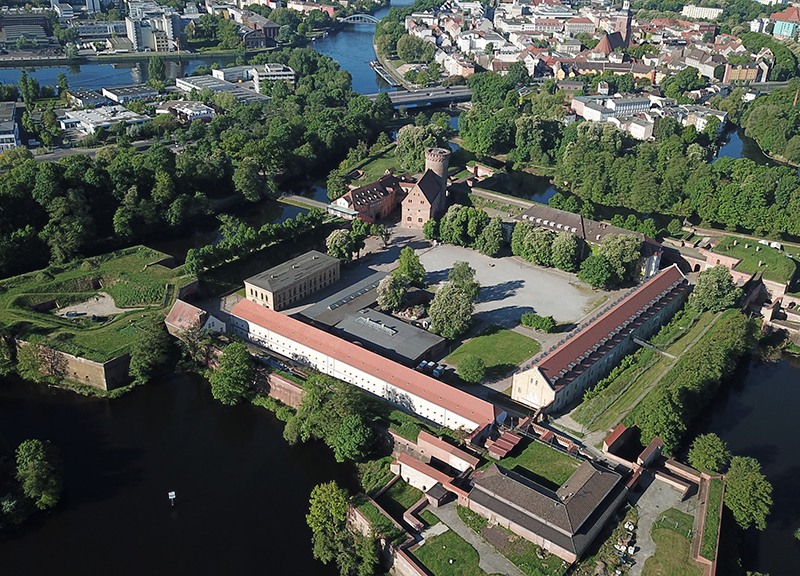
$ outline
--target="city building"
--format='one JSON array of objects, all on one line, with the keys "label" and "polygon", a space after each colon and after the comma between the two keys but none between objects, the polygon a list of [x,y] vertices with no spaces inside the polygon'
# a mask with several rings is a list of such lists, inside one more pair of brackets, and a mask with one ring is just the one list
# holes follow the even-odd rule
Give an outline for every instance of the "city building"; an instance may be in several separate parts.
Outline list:
[{"label": "city building", "polygon": [[682,7],[681,15],[688,18],[704,19],[709,20],[715,20],[723,12],[723,8],[716,8],[704,7],[691,4]]},{"label": "city building", "polygon": [[158,96],[159,92],[153,88],[144,84],[136,84],[102,89],[102,94],[111,100],[120,104],[124,104],[136,100],[143,100]]},{"label": "city building", "polygon": [[266,96],[262,95],[243,84],[229,82],[215,77],[211,75],[198,76],[181,78],[176,78],[176,87],[188,94],[193,90],[200,91],[208,89],[212,92],[219,92],[223,91],[232,93],[240,103],[261,102],[265,102],[270,99]]},{"label": "city building", "polygon": [[772,35],[781,38],[793,38],[796,34],[797,30],[800,25],[800,9],[793,6],[782,12],[778,12],[771,14],[770,19],[774,25]]},{"label": "city building", "polygon": [[267,39],[275,39],[279,32],[281,26],[265,17],[256,14],[248,14],[244,20],[244,25],[254,30],[261,31]]},{"label": "city building", "polygon": [[303,298],[337,281],[340,276],[340,260],[313,250],[244,280],[246,298],[257,304],[276,310],[281,310],[289,307]]},{"label": "city building", "polygon": [[627,488],[619,473],[585,460],[563,485],[554,491],[545,487],[522,475],[494,463],[475,476],[469,496],[469,508],[483,517],[508,529],[545,550],[571,563],[583,555],[607,522],[623,502],[627,494]]},{"label": "city building", "polygon": [[90,135],[100,128],[107,129],[120,123],[131,124],[143,124],[151,118],[137,114],[120,105],[104,106],[91,109],[67,111],[64,118],[60,120],[62,129],[76,129]]},{"label": "city building", "polygon": [[100,0],[85,0],[85,5],[88,13],[92,14],[93,13],[97,13],[101,12],[101,4]]},{"label": "city building", "polygon": [[739,64],[735,65],[728,63],[725,64],[725,70],[722,81],[725,83],[768,82],[770,67],[765,61],[761,60],[762,61],[745,64]]},{"label": "city building", "polygon": [[0,150],[4,150],[15,147],[20,146],[19,135],[19,129],[16,117],[16,103],[12,102],[0,102]]},{"label": "city building", "polygon": [[608,306],[604,311],[535,359],[532,363],[514,375],[512,385],[512,398],[526,405],[549,412],[557,412],[583,397],[584,392],[608,374],[615,365],[637,345],[635,340],[645,340],[672,317],[682,304],[689,292],[688,282],[676,265],[672,265],[632,290],[624,297]]},{"label": "city building", "polygon": [[73,8],[70,4],[66,3],[61,3],[53,2],[52,7],[56,13],[58,17],[59,21],[64,22],[71,20],[74,16],[74,12]]},{"label": "city building", "polygon": [[169,101],[161,105],[156,108],[156,114],[170,113],[183,123],[189,124],[197,119],[206,122],[210,122],[215,117],[215,113],[214,109],[200,102],[188,101]]},{"label": "city building", "polygon": [[425,171],[402,201],[402,212],[400,225],[407,228],[422,229],[425,223],[432,218],[438,218],[446,207],[447,199],[447,183],[450,151],[442,148],[430,148],[425,151]]},{"label": "city building", "polygon": [[275,353],[318,371],[358,387],[428,421],[453,429],[463,429],[469,432],[506,420],[506,412],[483,400],[412,369],[405,367],[361,347],[246,299],[236,304],[231,313],[232,322],[231,331],[236,335]]},{"label": "city building", "polygon": [[78,36],[80,40],[86,40],[110,38],[115,34],[123,37],[127,35],[127,24],[123,19],[118,21],[84,21],[76,22],[73,27],[78,31]]},{"label": "city building", "polygon": [[93,90],[69,90],[67,94],[68,102],[73,106],[83,108],[90,106],[101,106],[108,103],[109,99],[101,94]]}]

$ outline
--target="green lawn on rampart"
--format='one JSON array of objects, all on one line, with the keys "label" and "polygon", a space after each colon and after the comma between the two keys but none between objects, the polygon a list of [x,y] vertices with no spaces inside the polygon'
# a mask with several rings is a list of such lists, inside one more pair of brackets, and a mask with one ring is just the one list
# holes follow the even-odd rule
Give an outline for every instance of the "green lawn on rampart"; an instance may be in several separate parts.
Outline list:
[{"label": "green lawn on rampart", "polygon": [[459,347],[443,361],[450,365],[457,366],[468,355],[473,354],[483,359],[486,367],[486,379],[491,380],[499,379],[528,359],[532,357],[540,351],[541,347],[538,341],[508,329],[502,329],[497,326],[490,326],[480,334]]},{"label": "green lawn on rampart", "polygon": [[487,576],[485,572],[478,566],[479,556],[476,550],[468,543],[452,530],[448,530],[442,534],[426,540],[424,544],[414,552],[414,556],[435,576]]},{"label": "green lawn on rampart", "polygon": [[655,553],[645,561],[642,573],[643,576],[702,576],[704,570],[692,561],[690,554],[691,542],[692,516],[674,509],[669,509],[663,513],[653,525],[651,531],[651,535],[656,547]]},{"label": "green lawn on rampart", "polygon": [[[191,280],[180,267],[173,269],[150,264],[168,255],[142,246],[137,246],[120,251],[86,259],[78,262],[29,273],[0,281],[0,322],[20,339],[35,341],[62,351],[97,361],[105,361],[127,351],[139,332],[136,324],[143,316],[157,310],[166,313],[173,302],[178,288]],[[55,315],[56,310],[45,312],[32,311],[31,306],[56,299],[60,309],[91,300],[99,291],[109,294],[118,308],[134,308],[139,309],[114,314],[112,319],[102,317],[100,322],[92,322],[90,314],[73,318],[63,318]],[[166,307],[162,308],[168,285],[169,289]]]},{"label": "green lawn on rampart", "polygon": [[[753,274],[762,270],[765,279],[781,283],[786,283],[794,277],[797,271],[797,265],[794,259],[785,256],[783,251],[760,244],[756,241],[739,239],[731,236],[723,236],[713,251],[720,254],[737,258],[742,260],[735,269],[744,273]],[[763,263],[759,267],[759,262]]]},{"label": "green lawn on rampart", "polygon": [[701,550],[701,555],[705,558],[713,561],[715,557],[718,539],[720,515],[720,511],[722,503],[723,483],[722,479],[715,478],[710,481],[703,535]]}]

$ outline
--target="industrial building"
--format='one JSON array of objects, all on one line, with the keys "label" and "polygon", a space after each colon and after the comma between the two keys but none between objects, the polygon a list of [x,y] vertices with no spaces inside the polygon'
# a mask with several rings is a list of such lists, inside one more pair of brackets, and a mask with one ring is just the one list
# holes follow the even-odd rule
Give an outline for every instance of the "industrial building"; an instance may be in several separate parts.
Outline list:
[{"label": "industrial building", "polygon": [[0,102],[0,150],[4,150],[15,147],[20,146],[19,135],[19,129],[16,117],[16,104],[13,102]]},{"label": "industrial building", "polygon": [[262,95],[240,84],[235,84],[215,77],[211,75],[198,76],[181,78],[176,78],[176,87],[188,94],[193,90],[200,91],[207,89],[213,92],[229,92],[233,94],[240,103],[261,102],[265,102],[270,99],[266,96]]},{"label": "industrial building", "polygon": [[124,104],[136,100],[142,100],[158,96],[159,92],[153,88],[144,84],[131,85],[108,88],[102,88],[102,94],[111,100],[120,104]]},{"label": "industrial building", "polygon": [[148,117],[137,114],[120,105],[104,106],[92,109],[68,111],[65,113],[65,117],[60,120],[61,129],[76,129],[87,134],[92,134],[97,130],[101,128],[107,129],[119,123],[132,124],[143,124],[151,119]]}]

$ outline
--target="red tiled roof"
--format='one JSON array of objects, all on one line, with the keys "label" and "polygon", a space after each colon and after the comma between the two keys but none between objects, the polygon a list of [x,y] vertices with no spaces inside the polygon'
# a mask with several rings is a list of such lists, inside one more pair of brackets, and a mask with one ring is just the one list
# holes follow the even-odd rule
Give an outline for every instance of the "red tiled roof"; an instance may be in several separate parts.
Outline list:
[{"label": "red tiled roof", "polygon": [[569,19],[565,22],[568,24],[593,24],[593,21],[591,19],[583,17],[574,17]]},{"label": "red tiled roof", "polygon": [[232,315],[266,328],[284,337],[311,348],[358,369],[480,425],[494,421],[497,410],[492,404],[441,382],[422,373],[403,366],[335,336],[245,299],[238,302],[231,312]]},{"label": "red tiled roof", "polygon": [[[612,341],[617,337],[622,337],[636,327],[641,317],[631,322],[630,317],[637,316],[638,311],[648,307],[644,315],[658,307],[660,302],[656,302],[651,308],[650,302],[656,300],[663,301],[670,297],[674,284],[682,282],[686,279],[675,264],[659,273],[590,324],[543,359],[536,365],[547,379],[553,382],[552,378],[557,378],[554,388],[558,389],[566,384],[567,380],[577,375],[575,370],[580,370],[585,363],[585,352],[592,351],[591,359],[595,360],[611,350],[611,345],[606,346],[606,342]],[[667,293],[663,300],[661,296],[662,291]],[[617,327],[622,329],[617,333]]]},{"label": "red tiled roof", "polygon": [[401,465],[407,466],[447,486],[452,481],[452,477],[430,466],[415,459],[403,451],[398,457],[397,460]]},{"label": "red tiled roof", "polygon": [[165,320],[166,324],[170,325],[178,329],[183,330],[187,329],[197,324],[202,324],[206,315],[205,311],[182,300],[177,299],[170,311]]},{"label": "red tiled roof", "polygon": [[646,462],[656,451],[660,451],[664,447],[664,443],[657,435],[644,450],[639,456],[638,459],[641,462]]},{"label": "red tiled roof", "polygon": [[479,458],[475,457],[439,438],[425,431],[420,431],[418,435],[417,443],[425,442],[451,454],[454,456],[476,468],[479,462]]},{"label": "red tiled roof", "polygon": [[614,430],[604,441],[605,447],[610,447],[613,443],[617,441],[628,428],[623,424],[619,424]]}]

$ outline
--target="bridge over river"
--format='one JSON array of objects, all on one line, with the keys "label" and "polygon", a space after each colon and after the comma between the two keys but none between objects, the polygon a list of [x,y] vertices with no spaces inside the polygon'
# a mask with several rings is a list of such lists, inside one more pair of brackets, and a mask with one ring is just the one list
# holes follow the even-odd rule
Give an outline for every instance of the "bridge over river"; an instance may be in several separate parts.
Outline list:
[{"label": "bridge over river", "polygon": [[[387,92],[395,108],[402,106],[411,107],[422,107],[435,104],[446,104],[469,101],[472,95],[471,90],[466,86],[453,86],[449,87],[441,87],[410,91],[405,91]],[[374,102],[379,94],[366,94]]]}]

